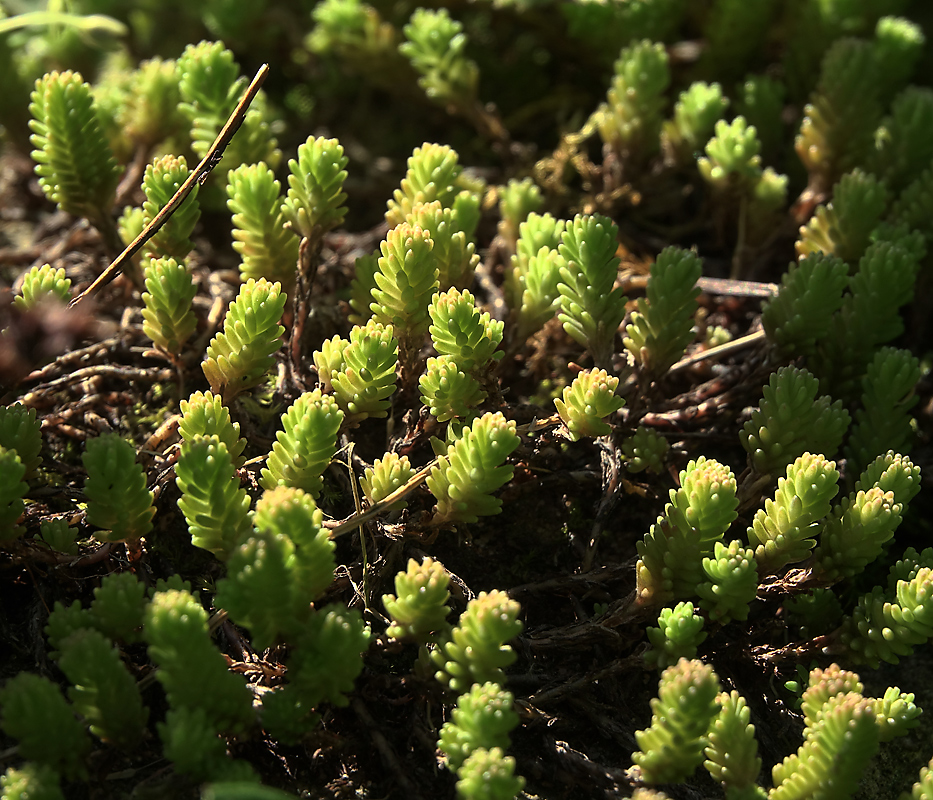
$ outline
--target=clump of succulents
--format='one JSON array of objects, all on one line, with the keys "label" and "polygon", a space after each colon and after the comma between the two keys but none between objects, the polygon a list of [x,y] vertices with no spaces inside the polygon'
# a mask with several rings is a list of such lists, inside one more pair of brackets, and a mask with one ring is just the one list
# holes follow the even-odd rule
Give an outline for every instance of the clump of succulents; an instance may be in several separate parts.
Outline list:
[{"label": "clump of succulents", "polygon": [[[908,4],[641,0],[620,3],[505,0],[446,8],[379,9],[360,0],[322,0],[304,18],[286,3],[192,3],[160,16],[139,8],[122,23],[77,0],[71,7],[0,18],[4,144],[32,150],[39,190],[58,209],[27,256],[5,250],[4,270],[23,264],[9,301],[0,306],[0,540],[12,575],[49,581],[56,599],[31,654],[47,649],[55,675],[15,674],[0,689],[0,729],[15,742],[0,787],[4,799],[97,793],[101,762],[148,748],[177,794],[203,784],[204,798],[288,796],[256,782],[272,761],[240,757],[264,746],[289,768],[291,788],[309,789],[292,753],[359,744],[346,731],[365,731],[398,792],[415,795],[406,758],[436,758],[464,800],[546,796],[557,772],[582,791],[664,799],[660,786],[690,782],[701,765],[729,799],[851,798],[872,755],[920,723],[913,695],[895,686],[872,698],[849,665],[896,664],[933,640],[933,548],[915,550],[906,535],[922,474],[909,452],[926,416],[922,324],[933,235],[933,91],[910,83],[925,45],[922,27],[901,16]],[[582,708],[593,718],[592,735],[632,741],[631,766],[597,762],[581,738],[547,749],[543,767],[527,755]],[[660,672],[656,696],[637,711],[642,729],[625,731],[600,706],[644,667]],[[763,720],[757,678],[771,706],[797,704],[803,725],[799,750],[782,752],[755,731]],[[276,62],[264,93],[241,73],[234,52]],[[140,63],[117,39],[106,59],[89,35],[125,37],[135,54],[163,46],[179,56]],[[796,258],[766,289],[709,279],[755,277]],[[769,293],[759,319],[753,300],[716,301],[716,292]],[[635,542],[632,564],[598,562],[600,547],[622,553]],[[933,798],[929,764],[911,794]],[[386,735],[404,711],[409,740]],[[50,332],[63,337],[58,356],[41,351]],[[107,343],[77,343],[97,322]],[[390,193],[382,180],[393,167],[406,174]],[[798,670],[785,695],[770,678]],[[128,279],[104,289],[119,267]]]}]

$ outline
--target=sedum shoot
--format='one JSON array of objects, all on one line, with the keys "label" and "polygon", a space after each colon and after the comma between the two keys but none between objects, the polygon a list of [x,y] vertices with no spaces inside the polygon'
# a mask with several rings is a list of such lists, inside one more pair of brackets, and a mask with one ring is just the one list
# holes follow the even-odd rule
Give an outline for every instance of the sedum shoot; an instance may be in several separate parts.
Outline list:
[{"label": "sedum shoot", "polygon": [[182,495],[177,503],[186,520],[194,545],[210,551],[225,561],[240,541],[251,529],[249,510],[250,500],[245,490],[241,488],[226,444],[215,434],[211,435],[198,435],[183,443],[176,467],[176,483]]},{"label": "sedum shoot", "polygon": [[318,389],[300,396],[282,416],[282,430],[276,434],[276,440],[261,475],[260,484],[266,489],[283,486],[302,489],[315,498],[320,492],[323,484],[321,476],[336,452],[336,440],[338,431],[344,419],[344,414],[333,397],[324,394]]},{"label": "sedum shoot", "polygon": [[603,420],[624,406],[624,400],[615,394],[619,382],[618,378],[608,375],[605,370],[591,370],[580,373],[569,386],[564,389],[562,399],[555,399],[554,403],[572,441],[576,441],[583,436],[595,437],[609,434],[613,428]]},{"label": "sedum shoot", "polygon": [[271,283],[264,278],[257,280],[250,278],[240,289],[236,299],[230,305],[224,320],[223,331],[215,335],[208,346],[202,369],[214,392],[228,402],[244,391],[258,385],[274,362],[273,354],[280,348],[280,337],[285,329],[279,323],[287,297],[278,282]]},{"label": "sedum shoot", "polygon": [[150,532],[155,511],[153,504],[153,492],[146,489],[146,473],[136,461],[136,452],[132,445],[115,434],[107,434],[88,440],[82,460],[87,471],[85,494],[88,500],[87,522],[103,530],[95,535],[107,541],[134,541]]},{"label": "sedum shoot", "polygon": [[626,299],[621,288],[614,286],[620,260],[616,254],[618,231],[617,226],[606,217],[578,215],[565,229],[558,250],[561,258],[559,291],[561,312],[559,316],[566,332],[576,341],[588,349],[598,367],[607,367],[617,331],[625,314]]},{"label": "sedum shoot", "polygon": [[66,277],[66,273],[63,268],[53,269],[48,263],[41,266],[34,266],[24,275],[20,293],[13,298],[14,305],[23,310],[33,309],[43,301],[52,301],[67,302],[70,296],[71,280]]},{"label": "sedum shoot", "polygon": [[466,692],[473,684],[491,682],[501,685],[504,681],[504,668],[514,662],[516,655],[507,642],[522,632],[523,624],[518,618],[521,606],[502,592],[497,590],[488,593],[482,592],[469,603],[447,640],[431,651],[431,659],[438,668],[435,676],[439,682],[459,694]]},{"label": "sedum shoot", "polygon": [[512,479],[513,468],[503,463],[508,456],[519,444],[515,422],[507,421],[500,412],[486,414],[474,421],[471,427],[465,427],[459,437],[448,447],[446,455],[441,456],[427,479],[427,486],[438,502],[432,524],[439,525],[455,522],[474,522],[481,516],[499,513],[502,502],[490,494]]}]

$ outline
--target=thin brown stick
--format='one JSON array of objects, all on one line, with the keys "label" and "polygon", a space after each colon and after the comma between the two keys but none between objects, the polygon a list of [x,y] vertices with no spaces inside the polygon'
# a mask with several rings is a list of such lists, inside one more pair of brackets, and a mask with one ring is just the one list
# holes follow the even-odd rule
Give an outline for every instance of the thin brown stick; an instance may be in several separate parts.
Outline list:
[{"label": "thin brown stick", "polygon": [[385,511],[396,502],[409,494],[424,482],[437,462],[436,458],[427,465],[414,474],[408,481],[382,500],[374,504],[365,511],[355,513],[345,520],[324,523],[323,527],[329,529],[330,538],[335,538],[358,529],[362,525]]},{"label": "thin brown stick", "polygon": [[762,329],[752,333],[682,359],[670,368],[671,373],[683,370],[701,361],[728,355],[751,346],[766,339],[766,333]]},{"label": "thin brown stick", "polygon": [[146,227],[101,274],[95,281],[69,303],[69,307],[73,307],[111,281],[116,275],[142,247],[148,241],[159,231],[190,193],[195,183],[203,184],[209,174],[219,162],[225,149],[241,125],[249,106],[261,87],[269,71],[269,64],[262,64],[240,101],[204,157],[171,199],[152,220]]}]

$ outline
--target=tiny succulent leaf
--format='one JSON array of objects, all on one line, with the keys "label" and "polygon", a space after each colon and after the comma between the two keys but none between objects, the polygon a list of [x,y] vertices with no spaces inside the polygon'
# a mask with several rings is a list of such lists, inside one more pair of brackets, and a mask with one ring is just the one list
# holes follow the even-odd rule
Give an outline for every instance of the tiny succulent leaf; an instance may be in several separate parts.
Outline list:
[{"label": "tiny succulent leaf", "polygon": [[322,527],[323,515],[312,497],[301,489],[280,486],[265,492],[257,503],[254,516],[255,527],[261,532],[266,531],[287,537],[297,548],[289,566],[298,584],[298,591],[307,593],[316,601],[333,582],[335,568],[334,545],[326,529]]},{"label": "tiny succulent leaf", "polygon": [[[527,286],[526,279],[532,259],[538,257],[543,248],[556,254],[560,244],[566,221],[555,219],[550,213],[542,214],[531,212],[519,226],[519,235],[513,255],[505,275],[503,290],[509,307],[514,310],[520,309],[524,303],[523,294]],[[551,298],[553,303],[559,296],[555,280]],[[555,269],[559,270],[559,263]]]},{"label": "tiny succulent leaf", "polygon": [[353,311],[349,316],[349,321],[355,324],[365,324],[371,317],[372,290],[376,288],[375,275],[378,268],[379,251],[356,258],[354,274],[350,288],[351,295],[349,302]]},{"label": "tiny succulent leaf", "polygon": [[658,150],[666,90],[670,80],[670,69],[667,54],[663,45],[644,40],[623,49],[615,63],[612,83],[607,95],[607,100],[596,113],[596,121],[602,140],[616,151],[633,159],[643,162]]},{"label": "tiny succulent leaf", "polygon": [[60,784],[61,780],[60,774],[54,768],[33,762],[27,762],[20,768],[8,767],[0,779],[0,789],[5,800],[65,800],[65,796],[62,792]]},{"label": "tiny succulent leaf", "polygon": [[870,241],[870,235],[880,222],[888,204],[888,191],[885,184],[872,175],[857,169],[843,176],[834,188],[832,201],[826,206],[819,206],[806,226],[801,228],[801,237],[796,244],[797,254],[802,257],[821,252],[827,255],[834,255],[848,263],[855,263],[861,258]]},{"label": "tiny succulent leaf", "polygon": [[762,157],[765,162],[770,162],[776,159],[784,146],[782,116],[785,105],[786,85],[770,75],[753,74],[747,76],[739,89],[736,105],[737,112],[743,116],[750,125],[754,125],[758,133],[761,144]]},{"label": "tiny succulent leaf", "polygon": [[625,458],[625,465],[627,470],[632,473],[636,473],[646,470],[659,474],[663,471],[665,457],[670,449],[670,444],[666,438],[651,429],[639,426],[631,436],[622,441],[621,448]]},{"label": "tiny succulent leaf", "polygon": [[522,341],[542,328],[547,322],[553,318],[559,306],[559,291],[561,259],[557,250],[542,246],[537,253],[528,259],[524,274],[516,278],[523,286],[517,311],[518,318],[516,339]]},{"label": "tiny succulent leaf", "polygon": [[[401,456],[393,452],[387,452],[383,457],[374,461],[372,467],[367,467],[360,482],[364,494],[371,504],[380,502],[409,481],[415,473],[407,456]],[[391,506],[392,510],[399,510],[407,506],[405,500],[401,500]]]},{"label": "tiny succulent leaf", "polygon": [[186,121],[179,107],[181,100],[179,88],[180,74],[177,62],[173,59],[154,58],[143,61],[132,75],[126,104],[118,113],[117,118],[130,140],[147,146],[158,145],[174,138],[186,125]]},{"label": "tiny succulent leaf", "polygon": [[876,133],[876,157],[873,161],[873,170],[883,177],[888,187],[897,195],[913,182],[917,174],[930,165],[933,155],[929,139],[924,133],[933,123],[933,91],[925,87],[909,86],[893,100],[890,114]]},{"label": "tiny succulent leaf", "polygon": [[199,708],[170,708],[163,722],[156,725],[161,740],[165,757],[171,761],[175,771],[192,779],[200,781],[217,780],[229,775],[231,763],[226,754],[226,743],[206,712]]},{"label": "tiny succulent leaf", "polygon": [[618,245],[618,229],[614,222],[600,215],[586,216],[578,215],[563,233],[559,254],[563,261],[560,267],[561,281],[558,285],[561,312],[559,317],[567,333],[576,341],[589,349],[598,367],[607,365],[617,330],[624,317],[626,299],[621,288],[614,286],[620,261],[616,253]]},{"label": "tiny succulent leaf", "polygon": [[357,610],[331,604],[313,613],[289,660],[289,679],[304,700],[312,707],[325,699],[338,707],[350,704],[346,694],[352,691],[355,680],[364,667],[362,655],[369,647],[371,632]]},{"label": "tiny succulent leaf", "polygon": [[881,554],[883,546],[892,537],[902,518],[905,505],[897,502],[893,491],[884,492],[878,485],[865,491],[858,491],[843,499],[822,531],[819,545],[814,553],[814,571],[821,579],[830,581],[853,576],[861,571]]},{"label": "tiny succulent leaf", "polygon": [[[355,326],[350,333],[350,340],[343,349],[339,366],[334,362],[337,355],[335,344],[332,340],[328,355],[332,364],[319,363],[319,371],[323,382],[330,384],[338,406],[344,413],[346,422],[355,424],[369,417],[384,418],[391,404],[389,399],[396,389],[396,371],[398,364],[398,343],[393,334],[393,327],[370,320],[363,326]],[[329,372],[329,377],[326,382],[322,376]]]},{"label": "tiny succulent leaf", "polygon": [[855,420],[846,450],[850,465],[859,467],[870,464],[877,456],[889,450],[904,453],[909,452],[914,436],[909,410],[920,400],[913,391],[921,376],[920,361],[908,351],[887,347],[878,350],[862,380],[862,407],[855,411]]},{"label": "tiny succulent leaf", "polygon": [[44,677],[26,672],[22,672],[7,681],[0,691],[0,726],[7,735],[19,742],[20,756],[53,769],[70,778],[86,777],[87,772],[84,761],[91,747],[91,742],[83,725],[78,720],[56,684]]},{"label": "tiny succulent leaf", "polygon": [[50,657],[54,659],[59,656],[58,648],[67,637],[79,630],[87,628],[96,629],[96,621],[89,609],[83,608],[79,600],[75,600],[69,605],[63,605],[60,601],[56,601],[52,610],[49,615],[44,631],[47,638],[50,650]]},{"label": "tiny succulent leaf", "polygon": [[[877,22],[874,31],[873,49],[883,83],[884,95],[893,95],[908,83],[921,56],[926,39],[922,27],[905,18],[892,16],[882,16]],[[896,6],[891,8],[892,14]]]},{"label": "tiny succulent leaf", "polygon": [[123,664],[118,650],[99,631],[84,629],[74,633],[62,642],[58,664],[71,683],[68,693],[75,708],[87,722],[93,734],[124,749],[132,749],[142,740],[148,714],[135,680]]},{"label": "tiny succulent leaf", "polygon": [[468,372],[480,372],[490,361],[500,359],[504,353],[496,350],[502,339],[504,323],[491,320],[489,312],[478,312],[473,295],[467,290],[452,289],[434,295],[428,310],[433,324],[429,328],[435,350],[441,355],[450,355],[460,368]]},{"label": "tiny succulent leaf", "polygon": [[708,613],[711,620],[725,624],[733,619],[746,620],[749,612],[749,603],[755,598],[758,587],[758,572],[753,549],[743,547],[740,541],[734,540],[727,546],[720,542],[715,542],[713,557],[703,557],[703,569],[709,580],[697,586],[697,593],[701,599],[700,604]]},{"label": "tiny succulent leaf", "polygon": [[94,598],[89,609],[94,628],[113,640],[128,643],[139,642],[147,602],[146,595],[146,585],[131,573],[125,573],[114,573],[105,577],[94,591]]},{"label": "tiny succulent leaf", "polygon": [[910,793],[905,791],[900,796],[899,800],[930,800],[933,796],[933,758],[930,762],[921,769],[919,775],[919,780],[914,784]]},{"label": "tiny succulent leaf", "polygon": [[218,584],[217,602],[228,611],[234,620],[250,629],[255,647],[262,650],[282,641],[296,641],[309,621],[312,603],[333,580],[333,544],[321,529],[322,516],[311,497],[299,489],[279,487],[265,493],[257,504],[254,518],[256,530],[234,550],[227,562],[227,577]]},{"label": "tiny succulent leaf", "polygon": [[346,365],[345,352],[350,343],[346,339],[336,335],[330,339],[322,342],[321,349],[314,352],[313,357],[319,380],[325,391],[333,392],[333,386],[332,382],[336,375],[344,369]]},{"label": "tiny succulent leaf", "polygon": [[428,358],[425,371],[419,378],[419,386],[422,401],[439,423],[458,418],[466,418],[472,415],[471,409],[483,402],[487,396],[478,380],[470,373],[462,369],[453,355],[443,355],[437,358],[432,357]]},{"label": "tiny succulent leaf", "polygon": [[477,748],[466,758],[458,771],[457,793],[459,800],[512,800],[520,794],[525,785],[525,778],[515,774],[516,763],[513,757],[504,755],[502,748],[494,747],[490,749]]},{"label": "tiny succulent leaf", "polygon": [[448,146],[425,142],[421,147],[416,147],[408,161],[408,170],[399,189],[395,190],[393,198],[389,200],[386,221],[390,226],[396,226],[405,221],[412,211],[416,203],[427,203],[437,200],[446,208],[454,206],[454,201],[461,188],[462,169],[457,152]]},{"label": "tiny succulent leaf", "polygon": [[809,671],[806,689],[801,694],[800,707],[804,717],[804,737],[807,738],[813,731],[817,724],[830,707],[826,705],[831,698],[851,693],[862,693],[864,688],[858,674],[841,668],[838,664],[833,663],[825,669],[817,667]]},{"label": "tiny succulent leaf", "polygon": [[687,163],[692,161],[693,154],[711,138],[716,123],[723,115],[730,101],[722,95],[722,87],[717,83],[708,84],[702,80],[694,83],[681,93],[674,109],[674,117],[663,125],[662,140],[667,156],[672,162]]},{"label": "tiny succulent leaf", "polygon": [[758,753],[758,744],[755,738],[755,726],[750,723],[750,709],[744,698],[736,690],[720,693],[718,699],[720,709],[707,734],[708,742],[705,748],[705,766],[713,778],[721,784],[731,798],[736,790],[758,790],[760,798],[765,796],[763,790],[758,789],[757,782],[762,763]]},{"label": "tiny succulent leaf", "polygon": [[242,730],[252,722],[253,715],[250,692],[242,676],[228,670],[224,657],[211,641],[207,613],[196,599],[186,590],[157,591],[146,610],[144,632],[150,658],[158,665],[157,678],[164,688],[171,710],[203,713],[204,724],[213,732]]},{"label": "tiny succulent leaf", "polygon": [[903,235],[898,231],[892,240],[880,239],[869,246],[860,260],[858,270],[850,280],[850,294],[846,295],[839,311],[831,317],[829,333],[819,344],[815,358],[810,361],[823,386],[834,394],[854,400],[858,393],[862,378],[878,347],[889,342],[903,332],[905,326],[898,308],[912,299],[919,263],[925,249],[922,236],[917,232]]},{"label": "tiny succulent leaf", "polygon": [[370,5],[356,0],[324,0],[313,7],[312,16],[316,25],[307,39],[309,49],[317,53],[336,53],[365,70],[380,73],[390,67],[393,59],[400,59],[397,52],[398,33],[391,23],[383,21],[378,11]]},{"label": "tiny succulent leaf", "polygon": [[851,38],[840,38],[832,45],[823,58],[819,81],[804,111],[804,117],[795,145],[798,155],[817,186],[828,190],[841,175],[862,163],[872,149],[872,138],[882,113],[879,97],[881,80],[871,43]]},{"label": "tiny succulent leaf", "polygon": [[705,146],[706,157],[697,158],[697,165],[704,180],[718,193],[733,193],[749,196],[763,174],[760,154],[761,144],[758,138],[756,127],[748,125],[744,117],[738,116],[730,123],[720,119],[715,126],[715,134]]},{"label": "tiny succulent leaf", "polygon": [[298,260],[299,242],[285,227],[286,214],[280,192],[280,184],[270,167],[261,161],[257,164],[242,165],[227,173],[227,205],[232,213],[234,248],[241,256],[240,273],[242,281],[263,278],[270,282],[280,282],[287,294],[295,280]]},{"label": "tiny succulent leaf", "polygon": [[55,520],[43,520],[40,524],[40,537],[49,547],[58,552],[74,555],[79,551],[77,542],[78,530],[69,526],[67,519],[57,519]]},{"label": "tiny succulent leaf", "polygon": [[832,697],[828,700],[819,720],[796,754],[786,757],[783,762],[774,766],[772,773],[774,788],[769,794],[769,800],[787,800],[811,796],[817,792],[827,797],[848,797],[854,791],[865,768],[877,749],[879,734],[871,701],[854,692],[849,692]]},{"label": "tiny succulent leaf", "polygon": [[899,663],[899,658],[910,655],[915,647],[927,643],[933,636],[933,568],[925,566],[915,570],[912,575],[897,581],[895,590],[890,596],[879,586],[860,597],[852,614],[848,616],[833,637],[857,663],[864,663],[875,669],[883,661],[894,664]]},{"label": "tiny succulent leaf", "polygon": [[513,251],[520,233],[520,225],[527,218],[529,214],[539,212],[544,204],[544,199],[538,186],[533,179],[527,177],[520,180],[514,178],[509,180],[507,184],[498,188],[499,200],[498,206],[501,220],[499,224],[499,231]]},{"label": "tiny succulent leaf", "polygon": [[897,737],[905,735],[907,731],[918,726],[922,709],[914,703],[915,694],[902,692],[898,687],[889,687],[881,698],[874,699],[876,719],[879,729],[879,741],[883,742],[890,741]]},{"label": "tiny succulent leaf", "polygon": [[420,74],[419,84],[430,98],[438,103],[465,106],[475,99],[479,74],[477,64],[465,56],[465,49],[468,42],[461,23],[450,18],[447,9],[435,9],[416,8],[404,30],[406,41],[400,45],[399,50]]},{"label": "tiny succulent leaf", "polygon": [[885,492],[892,492],[896,502],[906,506],[920,490],[920,467],[913,464],[909,458],[889,450],[886,454],[880,455],[863,471],[854,487],[856,492],[863,491],[876,487]]},{"label": "tiny succulent leaf", "polygon": [[429,234],[434,244],[432,250],[439,272],[439,288],[443,291],[453,288],[464,289],[471,283],[479,258],[473,242],[469,240],[464,228],[465,223],[455,203],[454,207],[444,207],[438,199],[430,202],[416,202],[405,220],[414,227],[419,227]]},{"label": "tiny succulent leaf", "polygon": [[757,512],[747,532],[748,542],[755,550],[755,556],[762,574],[775,572],[785,565],[805,560],[816,543],[815,538],[820,529],[820,521],[830,513],[832,501],[838,491],[839,474],[834,463],[823,456],[806,453],[787,466],[786,477],[779,478],[775,498],[766,500],[764,507]]},{"label": "tiny succulent leaf", "polygon": [[[247,83],[234,60],[234,54],[220,42],[203,41],[197,44],[189,44],[178,59],[179,86],[182,102],[178,108],[190,122],[191,147],[199,158],[203,158],[235,107]],[[254,164],[263,161],[273,167],[277,166],[280,154],[265,113],[263,96],[260,92],[245,115],[237,135],[224,151],[216,171],[223,178],[229,170],[244,164]]]},{"label": "tiny succulent leaf", "polygon": [[839,257],[822,253],[811,253],[803,257],[798,264],[792,264],[782,277],[778,294],[764,305],[762,312],[762,325],[769,339],[784,356],[809,355],[815,351],[817,343],[828,334],[833,314],[843,305],[843,292],[848,282],[848,267]]},{"label": "tiny succulent leaf", "polygon": [[36,409],[27,407],[19,401],[8,406],[0,406],[0,446],[16,452],[25,468],[24,478],[28,479],[34,476],[42,460],[40,454],[42,446],[41,427],[37,417]]},{"label": "tiny succulent leaf", "polygon": [[696,656],[697,648],[707,637],[707,633],[703,630],[704,618],[694,612],[693,602],[680,602],[675,607],[662,609],[658,617],[658,627],[648,627],[646,632],[651,646],[644,654],[646,664],[661,670],[675,664],[682,658],[690,659]]},{"label": "tiny succulent leaf", "polygon": [[372,291],[373,302],[370,307],[376,321],[384,325],[392,325],[399,338],[402,349],[408,349],[408,342],[417,343],[429,327],[428,306],[430,298],[437,289],[439,272],[435,261],[432,256],[433,242],[428,233],[407,223],[402,223],[388,233],[386,240],[379,245],[383,256],[378,259],[378,269],[374,276],[376,287]]},{"label": "tiny succulent leaf", "polygon": [[700,457],[680,473],[681,488],[669,491],[671,501],[643,540],[636,543],[639,558],[636,567],[637,602],[642,605],[659,605],[674,599],[695,596],[697,587],[704,579],[702,558],[714,555],[714,547],[737,516],[736,478],[729,468],[715,461]]},{"label": "tiny succulent leaf", "polygon": [[[200,217],[200,208],[197,198],[199,185],[195,182],[186,198],[176,209],[168,220],[145,245],[145,252],[152,257],[170,257],[180,260],[185,258],[194,247],[190,237]],[[146,167],[142,187],[146,200],[142,206],[144,226],[148,225],[169,202],[188,177],[190,172],[184,156],[165,155]]]}]

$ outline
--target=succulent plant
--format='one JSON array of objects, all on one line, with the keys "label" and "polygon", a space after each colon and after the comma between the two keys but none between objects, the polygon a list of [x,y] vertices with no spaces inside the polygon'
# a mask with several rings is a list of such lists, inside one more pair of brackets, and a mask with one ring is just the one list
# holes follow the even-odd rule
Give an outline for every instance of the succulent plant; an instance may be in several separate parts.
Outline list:
[{"label": "succulent plant", "polygon": [[316,497],[323,486],[321,476],[336,452],[336,437],[344,416],[335,399],[318,390],[301,395],[282,416],[283,429],[276,434],[276,439],[259,482],[266,490],[279,486],[288,486],[301,489]]},{"label": "succulent plant", "polygon": [[503,669],[512,663],[517,656],[507,642],[521,632],[523,624],[518,618],[521,606],[499,590],[487,593],[482,592],[470,602],[447,640],[431,651],[431,660],[438,666],[437,679],[452,690],[462,695],[471,685],[490,682],[501,684],[504,679]]},{"label": "succulent plant", "polygon": [[280,346],[280,337],[285,328],[279,324],[286,298],[279,283],[271,283],[262,277],[257,281],[251,278],[240,288],[236,299],[229,306],[224,321],[224,329],[210,341],[202,367],[214,393],[222,396],[225,401],[229,401],[245,390],[257,386],[274,362],[273,354]]},{"label": "succulent plant", "polygon": [[50,73],[36,82],[30,105],[33,153],[40,185],[47,196],[61,208],[70,213],[87,218],[100,228],[109,247],[117,251],[121,250],[110,214],[121,171],[101,130],[90,85],[85,82],[79,73],[67,71]]},{"label": "succulent plant", "polygon": [[85,486],[85,494],[88,500],[87,517],[89,523],[104,530],[95,535],[110,541],[138,540],[152,529],[152,518],[156,510],[153,504],[153,492],[146,489],[146,475],[142,467],[136,463],[136,450],[127,441],[114,434],[108,434],[88,440],[82,459],[88,474]]},{"label": "succulent plant", "polygon": [[564,389],[562,399],[555,399],[554,403],[562,420],[568,429],[571,439],[575,441],[582,436],[599,436],[611,433],[611,426],[605,422],[604,418],[619,410],[624,404],[624,400],[615,394],[620,379],[608,375],[605,370],[591,370],[579,374],[570,385]]},{"label": "succulent plant", "polygon": [[433,521],[435,525],[457,521],[474,522],[481,515],[497,514],[501,508],[501,501],[490,494],[512,478],[513,469],[502,463],[519,444],[515,423],[506,421],[500,412],[486,414],[478,418],[448,447],[446,455],[439,458],[427,479],[427,485],[437,501],[437,509]]},{"label": "succulent plant", "polygon": [[562,262],[560,269],[561,281],[558,285],[561,312],[559,318],[568,334],[576,341],[589,349],[597,366],[606,366],[616,333],[625,313],[626,299],[621,288],[614,286],[620,259],[616,256],[618,229],[612,221],[604,217],[578,215],[564,231],[561,244],[558,249]]},{"label": "succulent plant", "polygon": [[34,309],[42,300],[56,299],[61,302],[65,302],[69,299],[71,282],[63,268],[53,269],[48,263],[41,266],[33,267],[24,275],[20,292],[14,299],[14,304],[24,310]]}]

